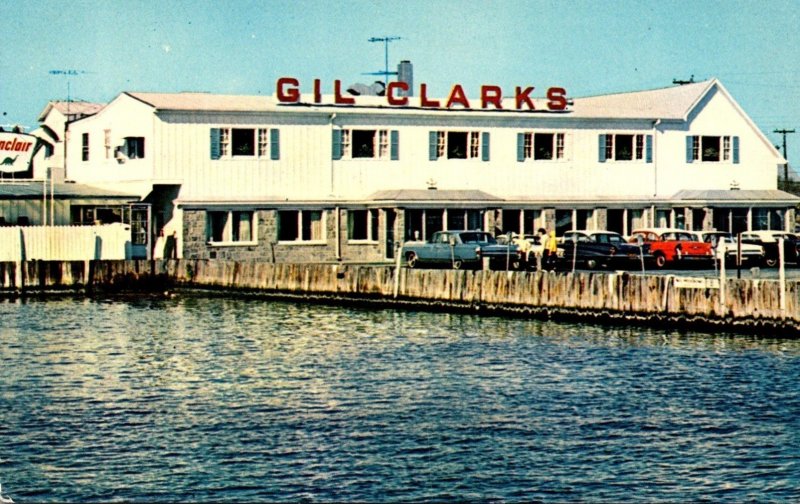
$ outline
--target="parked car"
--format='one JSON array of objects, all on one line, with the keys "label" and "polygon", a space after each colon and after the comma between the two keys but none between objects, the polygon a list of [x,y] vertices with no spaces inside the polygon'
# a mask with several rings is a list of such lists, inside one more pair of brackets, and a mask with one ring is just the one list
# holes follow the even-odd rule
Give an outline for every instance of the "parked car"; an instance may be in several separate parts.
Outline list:
[{"label": "parked car", "polygon": [[[725,260],[727,264],[736,264],[737,257],[739,252],[739,245],[737,239],[731,233],[723,231],[689,231],[698,241],[703,241],[711,244],[714,250],[714,255],[717,262]],[[741,256],[742,264],[753,265],[761,265],[765,257],[764,247],[760,245],[752,243],[745,243],[743,239],[741,246]]]},{"label": "parked car", "polygon": [[658,268],[663,268],[668,265],[687,265],[691,263],[705,265],[711,265],[713,261],[713,251],[710,243],[699,241],[687,231],[679,229],[667,228],[644,228],[633,231],[629,239],[629,243],[649,243],[651,252],[653,256],[653,264]]},{"label": "parked car", "polygon": [[650,252],[650,243],[643,243],[640,249],[639,245],[626,242],[623,236],[613,231],[589,230],[574,230],[563,233],[562,244],[558,247],[563,249],[563,262],[570,265],[574,259],[575,263],[590,269],[595,269],[599,267],[621,269],[639,267],[642,261],[651,262],[653,258]]},{"label": "parked car", "polygon": [[496,240],[491,234],[480,231],[439,231],[434,233],[430,240],[426,242],[416,241],[405,243],[401,250],[401,256],[409,268],[414,268],[425,264],[429,265],[450,266],[455,269],[470,268],[480,268],[482,264],[482,248],[487,246],[496,244]]},{"label": "parked car", "polygon": [[489,268],[496,270],[535,270],[537,266],[537,258],[542,256],[544,246],[539,235],[518,235],[513,233],[496,236],[497,244],[481,247],[482,258],[489,258]]},{"label": "parked car", "polygon": [[793,234],[781,231],[772,231],[762,230],[745,232],[741,234],[742,243],[754,244],[762,246],[764,250],[764,266],[773,267],[779,263],[778,238],[784,238],[784,262],[798,264],[800,256],[800,240]]}]

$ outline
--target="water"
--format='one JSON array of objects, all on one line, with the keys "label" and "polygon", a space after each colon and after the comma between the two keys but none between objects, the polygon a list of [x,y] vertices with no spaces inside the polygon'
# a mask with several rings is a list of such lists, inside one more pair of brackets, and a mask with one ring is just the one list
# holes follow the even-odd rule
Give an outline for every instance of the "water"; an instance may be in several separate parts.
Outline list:
[{"label": "water", "polygon": [[236,299],[179,297],[95,300],[69,299],[0,302],[0,480],[4,495],[17,501],[422,501],[689,501],[798,501],[800,490],[800,342],[792,340],[557,323],[467,315],[355,309]]}]

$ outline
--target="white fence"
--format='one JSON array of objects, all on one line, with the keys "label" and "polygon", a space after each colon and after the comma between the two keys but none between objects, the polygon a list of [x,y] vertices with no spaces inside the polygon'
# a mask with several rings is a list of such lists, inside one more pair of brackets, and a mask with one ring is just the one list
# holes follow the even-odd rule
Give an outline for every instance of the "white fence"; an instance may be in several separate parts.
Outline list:
[{"label": "white fence", "polygon": [[0,227],[0,261],[58,260],[68,261],[102,259],[109,260],[122,260],[131,258],[131,236],[130,225],[117,223],[116,224],[85,226],[26,226]]}]

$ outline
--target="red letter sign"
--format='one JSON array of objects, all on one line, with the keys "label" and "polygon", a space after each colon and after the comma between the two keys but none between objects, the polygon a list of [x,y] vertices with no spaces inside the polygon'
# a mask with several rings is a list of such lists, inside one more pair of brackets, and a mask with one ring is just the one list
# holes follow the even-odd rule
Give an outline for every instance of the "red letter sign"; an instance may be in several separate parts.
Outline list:
[{"label": "red letter sign", "polygon": [[452,108],[453,105],[457,103],[468,109],[470,108],[470,104],[467,98],[461,85],[456,83],[451,90],[448,100],[446,104],[446,108]]},{"label": "red letter sign", "polygon": [[321,90],[321,83],[320,79],[314,79],[313,84],[314,82],[314,102],[317,103],[321,103],[322,99]]},{"label": "red letter sign", "polygon": [[494,105],[498,109],[502,109],[502,91],[499,86],[489,85],[485,85],[481,87],[481,108],[486,109],[489,104]]},{"label": "red letter sign", "polygon": [[547,93],[548,103],[548,110],[561,111],[567,109],[566,89],[559,87],[553,87],[548,89]]},{"label": "red letter sign", "polygon": [[334,90],[335,100],[334,100],[336,104],[355,104],[355,99],[351,97],[346,97],[341,95],[341,80],[334,80]]},{"label": "red letter sign", "polygon": [[387,101],[389,105],[398,106],[404,106],[408,105],[408,97],[404,96],[396,97],[394,94],[396,89],[398,89],[407,92],[409,91],[409,87],[407,83],[399,81],[394,81],[389,83],[386,91]]},{"label": "red letter sign", "polygon": [[440,107],[440,102],[437,100],[429,100],[427,96],[427,85],[423,83],[420,86],[420,103],[422,107],[431,107],[436,108]]},{"label": "red letter sign", "polygon": [[523,91],[521,87],[516,87],[515,97],[516,105],[516,109],[520,110],[522,107],[523,102],[528,105],[529,110],[535,110],[534,103],[530,97],[530,93],[535,89],[531,86],[524,89]]},{"label": "red letter sign", "polygon": [[[289,77],[283,77],[278,79],[276,87],[276,93],[278,101],[284,103],[295,103],[299,101],[300,97],[300,93],[298,89],[299,83],[297,79]],[[286,89],[283,88],[288,85],[293,87]]]}]

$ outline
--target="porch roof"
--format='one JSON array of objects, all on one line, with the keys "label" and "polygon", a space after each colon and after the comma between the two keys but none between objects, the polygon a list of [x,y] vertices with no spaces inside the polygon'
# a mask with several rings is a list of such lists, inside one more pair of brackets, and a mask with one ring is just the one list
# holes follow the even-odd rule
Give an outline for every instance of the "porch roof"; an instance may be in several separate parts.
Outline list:
[{"label": "porch roof", "polygon": [[[86,199],[93,198],[114,199],[139,201],[138,195],[124,193],[102,189],[82,184],[64,183],[60,183],[52,185],[52,197],[56,199]],[[45,186],[43,181],[1,181],[0,186],[0,199],[41,199],[45,190],[49,199],[51,195],[51,188],[49,184]]]}]

